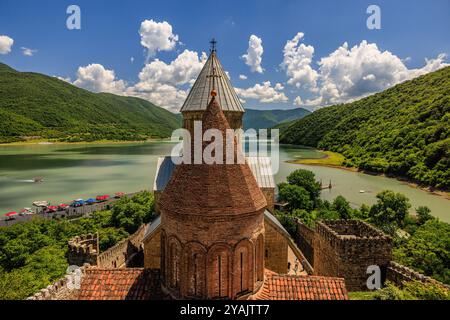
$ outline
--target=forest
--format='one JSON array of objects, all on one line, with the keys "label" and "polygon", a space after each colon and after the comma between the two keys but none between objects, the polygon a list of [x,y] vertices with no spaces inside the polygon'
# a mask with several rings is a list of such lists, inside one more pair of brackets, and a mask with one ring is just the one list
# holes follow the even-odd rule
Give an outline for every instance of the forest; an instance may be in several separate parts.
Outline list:
[{"label": "forest", "polygon": [[180,117],[145,100],[133,97],[124,97],[106,93],[93,93],[70,84],[57,78],[35,73],[19,72],[0,62],[0,143],[23,141],[29,139],[50,139],[71,142],[107,140],[121,140],[132,141],[145,140],[151,138],[163,138],[170,137],[173,130],[179,128],[181,124]]},{"label": "forest", "polygon": [[404,178],[422,185],[446,190],[450,189],[450,67],[441,69],[395,86],[385,91],[351,103],[322,108],[299,120],[280,125],[281,131],[280,142],[314,147],[339,153],[346,157],[343,165],[357,168],[369,172]]}]

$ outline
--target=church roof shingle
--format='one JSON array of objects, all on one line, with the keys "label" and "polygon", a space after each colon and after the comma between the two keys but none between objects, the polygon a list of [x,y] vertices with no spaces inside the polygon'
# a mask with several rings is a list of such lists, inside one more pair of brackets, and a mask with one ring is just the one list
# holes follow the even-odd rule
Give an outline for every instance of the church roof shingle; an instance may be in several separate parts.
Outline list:
[{"label": "church roof shingle", "polygon": [[316,276],[303,276],[281,275],[266,269],[264,286],[260,291],[252,297],[252,299],[261,300],[348,300],[348,297],[344,279],[343,278]]},{"label": "church roof shingle", "polygon": [[161,299],[162,297],[160,286],[159,270],[145,270],[140,268],[112,269],[90,268],[86,272],[82,279],[81,286],[78,296],[78,300],[148,300]]},{"label": "church roof shingle", "polygon": [[214,82],[214,86],[217,92],[217,99],[223,111],[245,112],[245,111],[227,75],[224,71],[215,51],[213,51],[206,62],[191,90],[181,109],[181,112],[196,111],[205,111],[210,100],[210,93],[213,88],[213,80]]}]

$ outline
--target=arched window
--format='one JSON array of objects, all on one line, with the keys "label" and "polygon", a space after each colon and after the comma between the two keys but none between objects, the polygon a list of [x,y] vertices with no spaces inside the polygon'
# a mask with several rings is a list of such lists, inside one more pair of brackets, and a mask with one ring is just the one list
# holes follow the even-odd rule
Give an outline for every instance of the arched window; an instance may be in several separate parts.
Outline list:
[{"label": "arched window", "polygon": [[161,233],[161,259],[161,274],[163,282],[165,282],[167,277],[166,262],[166,251],[167,239],[166,234],[164,230],[162,230]]},{"label": "arched window", "polygon": [[201,244],[197,243],[188,243],[185,247],[185,251],[184,259],[187,259],[186,264],[187,279],[187,283],[185,286],[185,290],[187,290],[187,295],[191,297],[200,298],[205,297],[206,293],[206,274],[205,270],[206,258],[206,250]]},{"label": "arched window", "polygon": [[243,240],[236,246],[234,256],[234,285],[233,283],[234,293],[238,295],[252,290],[253,290],[254,264],[254,257],[253,253],[254,247],[252,243],[248,240]]},{"label": "arched window", "polygon": [[256,267],[256,275],[257,281],[263,281],[264,277],[264,238],[262,234],[260,234],[257,239],[256,244],[256,257],[255,261]]},{"label": "arched window", "polygon": [[169,242],[169,259],[168,263],[169,263],[168,267],[169,287],[176,289],[179,289],[180,281],[180,264],[181,246],[178,240],[173,237]]},{"label": "arched window", "polygon": [[225,245],[220,244],[212,247],[208,253],[207,269],[208,271],[208,297],[215,299],[226,298],[230,298],[230,294],[229,290],[230,286],[230,251],[229,247]]}]

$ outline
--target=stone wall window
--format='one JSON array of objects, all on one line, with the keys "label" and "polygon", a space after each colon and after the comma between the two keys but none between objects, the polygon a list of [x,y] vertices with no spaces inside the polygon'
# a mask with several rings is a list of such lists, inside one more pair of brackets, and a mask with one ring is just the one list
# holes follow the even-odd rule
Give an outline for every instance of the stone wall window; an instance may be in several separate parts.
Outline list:
[{"label": "stone wall window", "polygon": [[256,257],[255,261],[256,269],[256,275],[257,281],[263,281],[264,277],[264,239],[263,234],[259,235],[256,244]]},{"label": "stone wall window", "polygon": [[169,286],[174,289],[179,289],[180,279],[180,261],[181,247],[179,243],[174,241],[170,244],[169,251]]},{"label": "stone wall window", "polygon": [[228,298],[230,297],[229,289],[230,279],[229,280],[230,275],[229,252],[227,248],[222,248],[220,247],[213,250],[208,254],[208,287],[208,296],[215,299]]},{"label": "stone wall window", "polygon": [[191,297],[200,298],[204,298],[206,294],[206,281],[205,277],[206,249],[202,245],[195,243],[186,245],[186,252],[185,259],[187,259],[186,269],[187,281],[187,286],[184,287],[187,289],[187,295]]},{"label": "stone wall window", "polygon": [[250,241],[246,240],[239,243],[235,250],[234,261],[234,291],[237,295],[245,293],[249,291],[253,290],[254,261],[254,257],[253,253],[254,247]]},{"label": "stone wall window", "polygon": [[165,231],[164,233],[164,229],[161,233],[161,274],[163,282],[167,281],[166,280],[167,275],[166,272],[166,243],[167,241]]}]

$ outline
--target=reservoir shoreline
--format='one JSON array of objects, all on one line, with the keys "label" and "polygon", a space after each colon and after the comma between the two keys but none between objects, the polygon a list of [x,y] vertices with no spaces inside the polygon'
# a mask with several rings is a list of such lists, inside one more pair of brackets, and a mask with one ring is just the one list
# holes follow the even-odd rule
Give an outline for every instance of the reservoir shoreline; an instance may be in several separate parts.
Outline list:
[{"label": "reservoir shoreline", "polygon": [[[393,175],[387,175],[387,174],[360,169],[356,167],[349,167],[337,164],[332,164],[325,162],[330,158],[330,154],[324,153],[324,156],[320,158],[305,158],[293,160],[286,160],[287,163],[295,164],[299,164],[309,166],[319,166],[337,169],[344,170],[352,172],[357,172],[375,176],[385,177],[390,179],[394,179],[412,188],[419,189],[433,195],[445,198],[446,200],[450,200],[450,191],[446,190],[439,189],[428,186],[421,185],[411,180],[406,177],[401,177]],[[320,152],[325,152],[324,150],[314,149]],[[340,154],[333,152],[333,154]]]}]

